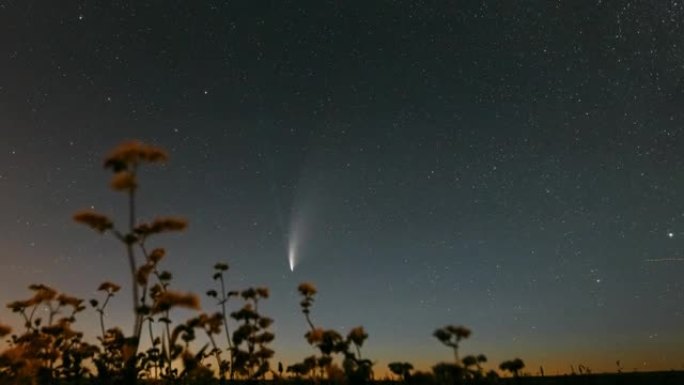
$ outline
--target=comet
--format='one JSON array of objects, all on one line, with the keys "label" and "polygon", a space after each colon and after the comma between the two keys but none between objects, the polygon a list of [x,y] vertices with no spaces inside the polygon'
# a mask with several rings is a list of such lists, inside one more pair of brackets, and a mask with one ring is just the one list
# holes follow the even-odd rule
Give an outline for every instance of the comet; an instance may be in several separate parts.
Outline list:
[{"label": "comet", "polygon": [[300,251],[299,248],[301,234],[301,230],[299,228],[296,224],[291,228],[290,235],[288,239],[288,260],[290,271],[293,272],[297,264]]},{"label": "comet", "polygon": [[286,252],[290,271],[293,272],[303,260],[307,258],[309,243],[311,239],[311,222],[314,211],[314,206],[311,200],[305,200],[303,199],[295,204],[291,210],[290,221],[286,240],[287,244]]},{"label": "comet", "polygon": [[292,273],[296,264],[296,240],[291,239],[289,244],[288,253],[288,258],[289,266]]}]

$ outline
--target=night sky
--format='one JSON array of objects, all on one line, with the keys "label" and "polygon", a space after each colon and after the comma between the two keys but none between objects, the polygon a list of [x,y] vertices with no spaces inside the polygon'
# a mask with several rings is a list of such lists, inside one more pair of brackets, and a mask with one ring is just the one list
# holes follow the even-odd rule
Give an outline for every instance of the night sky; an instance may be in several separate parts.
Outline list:
[{"label": "night sky", "polygon": [[[464,324],[474,332],[461,346],[461,355],[486,353],[493,368],[503,360],[521,356],[533,374],[541,364],[547,373],[569,372],[570,365],[584,364],[594,371],[614,371],[618,359],[627,371],[684,368],[684,33],[684,4],[680,1],[364,1],[79,1],[1,0],[0,9],[0,304],[29,296],[26,286],[37,281],[81,297],[91,298],[101,281],[112,280],[123,285],[108,322],[130,328],[129,277],[123,247],[111,237],[98,235],[72,222],[72,213],[88,207],[124,220],[125,197],[108,189],[109,174],[101,168],[105,153],[123,140],[136,138],[168,149],[171,159],[166,166],[145,168],[141,177],[141,216],[182,215],[191,223],[186,233],[157,238],[169,250],[164,266],[175,273],[174,287],[202,294],[212,286],[212,265],[220,260],[230,263],[229,287],[269,286],[272,294],[261,310],[274,318],[276,360],[288,365],[314,352],[303,337],[307,327],[299,308],[298,282],[313,281],[320,290],[312,314],[316,323],[343,331],[362,324],[370,334],[364,353],[381,373],[389,361],[402,360],[423,368],[453,356],[430,334],[445,324]],[[75,325],[93,336],[99,326],[92,310]],[[19,324],[8,309],[0,311],[0,321]],[[293,273],[288,266],[288,249],[294,248],[297,262]],[[213,302],[203,295],[203,308],[214,312]]]}]

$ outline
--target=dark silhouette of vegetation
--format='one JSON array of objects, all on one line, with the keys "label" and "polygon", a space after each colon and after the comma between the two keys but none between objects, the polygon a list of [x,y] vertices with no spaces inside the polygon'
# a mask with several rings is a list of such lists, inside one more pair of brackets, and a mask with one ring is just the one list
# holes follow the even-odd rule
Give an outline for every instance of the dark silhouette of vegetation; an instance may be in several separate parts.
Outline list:
[{"label": "dark silhouette of vegetation", "polygon": [[223,350],[219,348],[214,338],[210,339],[213,347],[213,352],[217,360],[219,375],[222,385],[225,382],[226,373],[230,372],[230,378],[234,379],[233,366],[233,355],[234,347],[232,342],[230,328],[228,322],[227,306],[230,298],[239,295],[237,291],[226,292],[224,273],[229,269],[229,265],[225,263],[217,263],[214,266],[213,280],[219,282],[218,291],[214,289],[208,290],[206,294],[211,297],[217,300],[217,303],[221,310],[221,320],[228,347],[229,360],[224,360],[222,357]]},{"label": "dark silhouette of vegetation", "polygon": [[407,381],[410,376],[410,371],[413,370],[413,365],[407,362],[392,362],[387,365],[391,372],[400,378],[404,381]]},{"label": "dark silhouette of vegetation", "polygon": [[340,375],[340,369],[334,364],[334,355],[340,355],[342,359],[342,374],[350,383],[365,383],[371,380],[373,376],[372,368],[373,362],[368,359],[362,358],[361,349],[368,335],[361,326],[351,329],[346,338],[333,329],[316,328],[311,318],[311,310],[317,290],[312,283],[301,283],[297,288],[303,298],[300,305],[310,330],[305,335],[307,342],[319,350],[320,356],[311,356],[306,358],[300,363],[289,366],[287,371],[298,377],[309,375],[314,379],[326,378],[331,380]]},{"label": "dark silhouette of vegetation", "polygon": [[448,325],[444,327],[434,331],[433,336],[439,340],[443,344],[453,349],[454,355],[455,364],[458,365],[460,363],[458,351],[459,345],[462,340],[469,337],[471,334],[471,330],[463,326],[458,326]]},{"label": "dark silhouette of vegetation", "polygon": [[[121,350],[115,354],[111,349],[110,354],[123,359],[125,368],[122,380],[127,383],[136,383],[140,371],[138,351],[144,322],[160,322],[165,324],[165,358],[160,353],[155,338],[151,335],[154,350],[148,351],[151,356],[145,357],[145,365],[150,364],[153,369],[164,368],[163,376],[170,378],[175,376],[170,364],[179,353],[171,340],[169,309],[174,306],[198,308],[198,302],[194,297],[179,295],[167,291],[171,275],[167,272],[161,272],[156,268],[165,254],[165,250],[160,248],[148,251],[147,244],[150,238],[161,233],[184,230],[187,225],[186,220],[170,217],[157,218],[149,222],[138,223],[136,195],[139,187],[138,174],[141,166],[145,164],[164,163],[169,156],[162,149],[131,140],[118,146],[105,158],[104,167],[112,171],[113,175],[110,185],[113,190],[125,194],[127,201],[127,224],[119,228],[105,215],[92,211],[82,211],[74,214],[74,220],[90,227],[101,234],[110,233],[124,245],[131,278],[133,325],[130,335],[108,348]],[[158,281],[151,286],[150,277],[152,272]],[[154,315],[163,315],[155,320]],[[97,311],[102,315],[103,309]]]},{"label": "dark silhouette of vegetation", "polygon": [[245,378],[252,379],[261,379],[271,370],[269,361],[273,356],[275,352],[266,346],[273,341],[275,336],[268,329],[273,322],[273,320],[258,313],[259,300],[269,298],[268,288],[261,288],[252,288],[242,291],[241,295],[245,302],[244,306],[238,311],[231,313],[231,317],[240,323],[239,327],[233,332],[232,343],[233,371]]},{"label": "dark silhouette of vegetation", "polygon": [[499,376],[495,371],[491,370],[485,373],[483,366],[487,361],[487,357],[483,354],[473,355],[466,355],[463,359],[459,359],[459,352],[460,342],[464,339],[470,337],[472,333],[470,329],[463,326],[458,326],[449,325],[433,331],[433,336],[446,346],[452,348],[455,361],[452,363],[440,363],[432,367],[435,382],[439,384],[483,384],[496,383]]},{"label": "dark silhouette of vegetation", "polygon": [[[13,313],[18,314],[24,322],[24,330],[19,334],[12,334],[9,343],[9,348],[0,354],[0,373],[2,377],[17,378],[33,378],[44,384],[53,384],[58,379],[73,381],[84,377],[87,370],[83,365],[84,361],[92,357],[97,348],[83,341],[83,334],[71,328],[76,321],[75,316],[85,309],[82,299],[59,293],[50,287],[40,284],[33,284],[28,287],[34,293],[29,299],[10,302],[7,306]],[[11,332],[10,328],[3,325],[0,329],[0,335],[4,337]],[[47,319],[38,316],[38,308],[47,310]]]},{"label": "dark silhouette of vegetation", "polygon": [[[105,215],[92,211],[84,211],[74,214],[74,220],[91,228],[100,234],[110,234],[123,245],[124,255],[130,274],[132,326],[127,330],[106,323],[108,307],[122,289],[118,284],[106,280],[98,288],[98,296],[87,301],[98,317],[99,329],[94,344],[85,341],[83,333],[75,330],[76,317],[86,309],[84,301],[41,284],[29,285],[32,295],[28,299],[10,302],[7,307],[20,318],[23,327],[13,333],[9,326],[0,323],[0,338],[7,338],[7,346],[0,354],[0,384],[163,384],[206,384],[273,379],[283,381],[284,372],[292,376],[292,380],[355,384],[364,384],[373,381],[373,362],[361,353],[369,335],[362,326],[352,328],[345,336],[336,330],[317,327],[312,318],[311,312],[317,291],[313,284],[303,283],[297,287],[302,299],[300,304],[308,329],[304,337],[317,353],[286,367],[279,362],[275,371],[270,368],[274,352],[270,347],[276,336],[270,329],[274,320],[261,314],[258,306],[270,296],[268,288],[259,286],[234,291],[227,287],[228,263],[217,263],[213,268],[214,287],[205,294],[216,302],[217,312],[202,313],[197,295],[173,287],[173,274],[161,267],[168,251],[151,243],[162,233],[182,231],[188,226],[184,219],[168,216],[144,221],[137,217],[137,192],[140,187],[139,172],[143,165],[165,162],[168,158],[164,150],[138,142],[127,142],[115,148],[105,159],[104,168],[113,171],[110,187],[126,196],[126,224],[119,227]],[[471,331],[463,326],[445,326],[432,333],[439,341],[453,350],[454,362],[436,364],[431,372],[412,372],[413,366],[407,362],[393,362],[387,366],[401,381],[413,384],[495,384],[498,377],[494,371],[485,373],[483,366],[488,360],[484,355],[468,355],[459,360],[460,342],[471,335]],[[503,362],[500,367],[517,377],[524,366],[521,359]],[[189,309],[195,312],[185,322],[172,319],[177,308]]]},{"label": "dark silhouette of vegetation", "polygon": [[525,367],[524,361],[518,358],[515,359],[507,361],[502,362],[498,367],[503,371],[507,371],[511,373],[514,377],[518,377],[520,375],[520,371]]}]

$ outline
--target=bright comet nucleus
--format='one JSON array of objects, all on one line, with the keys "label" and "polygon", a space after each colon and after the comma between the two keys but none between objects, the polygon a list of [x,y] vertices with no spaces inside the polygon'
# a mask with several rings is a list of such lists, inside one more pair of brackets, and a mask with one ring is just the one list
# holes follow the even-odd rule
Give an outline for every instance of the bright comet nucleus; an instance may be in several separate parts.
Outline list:
[{"label": "bright comet nucleus", "polygon": [[312,208],[310,203],[304,204],[296,204],[292,210],[288,232],[287,241],[287,256],[290,270],[292,273],[305,256],[308,250],[302,250],[308,247],[309,239],[310,219]]}]

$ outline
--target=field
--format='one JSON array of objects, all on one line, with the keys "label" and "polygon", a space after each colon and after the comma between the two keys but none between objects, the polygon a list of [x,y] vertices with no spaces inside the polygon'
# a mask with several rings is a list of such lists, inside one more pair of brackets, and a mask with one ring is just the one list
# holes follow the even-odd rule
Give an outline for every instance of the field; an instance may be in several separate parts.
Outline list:
[{"label": "field", "polygon": [[[99,297],[88,300],[72,296],[42,284],[29,285],[30,297],[7,304],[7,308],[22,321],[23,326],[16,327],[0,324],[0,335],[5,341],[0,347],[0,384],[185,384],[189,385],[269,383],[280,384],[358,384],[473,385],[520,384],[535,385],[568,384],[624,385],[650,384],[667,385],[684,384],[684,371],[533,377],[524,376],[525,362],[518,357],[498,363],[490,362],[485,354],[461,354],[461,343],[471,337],[471,329],[460,325],[446,325],[433,330],[436,346],[451,352],[453,361],[433,364],[429,372],[416,371],[410,362],[390,362],[387,367],[397,381],[377,381],[377,373],[385,371],[375,361],[362,353],[368,334],[363,326],[352,327],[346,334],[319,325],[312,315],[317,289],[312,283],[304,282],[297,287],[301,300],[298,310],[308,330],[303,337],[316,353],[288,366],[275,362],[272,346],[275,336],[271,328],[275,320],[261,313],[259,305],[270,297],[268,287],[250,287],[232,291],[228,286],[228,263],[215,263],[212,275],[207,278],[209,290],[204,294],[214,305],[208,312],[202,312],[198,294],[175,289],[172,273],[161,268],[167,251],[162,247],[150,248],[148,241],[164,233],[183,231],[187,225],[186,219],[175,217],[158,217],[150,221],[142,221],[136,215],[136,193],[140,186],[137,171],[141,165],[166,161],[165,150],[138,142],[127,142],[115,148],[105,161],[105,168],[113,170],[110,188],[128,197],[128,225],[118,226],[106,215],[90,210],[77,212],[72,219],[98,233],[113,236],[129,263],[133,324],[131,329],[107,324],[108,305],[111,298],[120,295],[121,285],[106,280],[97,288]],[[90,339],[74,328],[77,316],[87,310],[99,316],[99,335]],[[186,320],[175,320],[171,312],[176,308],[195,310],[194,316]]]}]

